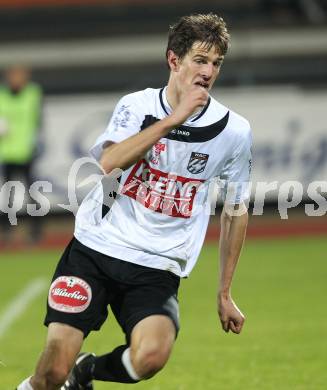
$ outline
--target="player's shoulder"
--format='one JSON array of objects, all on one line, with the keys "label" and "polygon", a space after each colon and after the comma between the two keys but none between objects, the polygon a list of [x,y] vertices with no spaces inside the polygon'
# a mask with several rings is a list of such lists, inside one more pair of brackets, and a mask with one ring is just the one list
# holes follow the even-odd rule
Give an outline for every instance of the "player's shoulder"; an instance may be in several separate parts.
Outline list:
[{"label": "player's shoulder", "polygon": [[234,133],[238,135],[241,139],[246,139],[251,137],[252,132],[250,123],[246,118],[232,110],[229,110],[229,126]]},{"label": "player's shoulder", "polygon": [[215,99],[211,97],[211,110],[217,112],[221,116],[222,114],[226,116],[228,112],[228,121],[226,127],[229,131],[242,138],[246,138],[251,136],[251,126],[249,121],[243,116],[226,106],[219,102]]},{"label": "player's shoulder", "polygon": [[158,90],[147,88],[147,89],[134,92],[123,95],[119,100],[115,108],[114,115],[119,115],[123,113],[123,116],[132,116],[137,119],[142,123],[145,117],[155,111],[155,107],[156,101],[155,94],[159,95]]},{"label": "player's shoulder", "polygon": [[141,106],[145,104],[149,104],[149,102],[153,102],[155,97],[158,96],[159,90],[160,89],[149,88],[145,88],[147,89],[137,91],[135,92],[129,93],[123,96],[120,100],[120,102],[122,102],[126,104],[134,104],[139,105]]}]

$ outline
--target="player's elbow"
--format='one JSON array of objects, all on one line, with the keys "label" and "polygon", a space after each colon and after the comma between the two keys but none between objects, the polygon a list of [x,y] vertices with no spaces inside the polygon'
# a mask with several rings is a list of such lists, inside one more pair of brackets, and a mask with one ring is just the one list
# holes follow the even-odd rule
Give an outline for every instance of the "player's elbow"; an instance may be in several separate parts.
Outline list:
[{"label": "player's elbow", "polygon": [[104,148],[101,156],[99,162],[105,174],[109,174],[111,172],[118,166],[116,161],[117,157],[115,151],[116,144],[112,142],[107,142],[104,146]]},{"label": "player's elbow", "polygon": [[115,167],[113,163],[106,158],[107,157],[103,155],[100,159],[100,161],[99,162],[105,174],[109,174]]},{"label": "player's elbow", "polygon": [[119,167],[119,161],[117,161],[117,156],[115,152],[116,151],[112,151],[113,145],[110,146],[105,150],[104,150],[102,154],[99,162],[105,174],[110,174],[115,168]]},{"label": "player's elbow", "polygon": [[121,159],[115,159],[110,156],[110,159],[103,157],[99,161],[101,166],[103,170],[106,175],[116,172],[121,172],[129,167],[132,164],[127,164]]}]

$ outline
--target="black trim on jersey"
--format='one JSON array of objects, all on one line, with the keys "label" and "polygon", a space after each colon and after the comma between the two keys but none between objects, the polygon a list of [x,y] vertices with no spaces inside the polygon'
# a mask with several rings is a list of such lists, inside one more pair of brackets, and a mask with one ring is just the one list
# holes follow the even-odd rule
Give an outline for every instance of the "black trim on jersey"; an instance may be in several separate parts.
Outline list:
[{"label": "black trim on jersey", "polygon": [[163,101],[163,94],[164,88],[160,89],[159,93],[159,97],[161,105],[166,114],[169,115],[169,113],[167,111]]},{"label": "black trim on jersey", "polygon": [[207,103],[199,114],[199,115],[195,117],[195,118],[190,121],[193,122],[197,120],[203,116],[207,110],[209,106],[211,101],[211,97],[209,96]]},{"label": "black trim on jersey", "polygon": [[[211,98],[210,95],[206,104],[202,110],[196,117],[191,120],[191,122],[193,122],[197,120],[204,115],[207,110],[209,106],[211,101]],[[159,97],[161,105],[166,114],[169,115],[169,114],[167,111],[163,101],[163,94],[164,88],[162,88],[159,92]]]},{"label": "black trim on jersey", "polygon": [[102,219],[107,215],[110,210],[110,207],[104,204],[102,204]]},{"label": "black trim on jersey", "polygon": [[[194,127],[186,126],[182,125],[173,130],[163,138],[165,138],[182,142],[196,143],[197,142],[205,142],[210,140],[214,138],[224,130],[228,122],[229,118],[229,110],[224,117],[218,121],[210,125],[206,126],[198,127]],[[151,115],[146,115],[141,127],[141,131],[155,123],[161,119],[156,118]]]},{"label": "black trim on jersey", "polygon": [[[107,203],[112,204],[116,198],[117,197],[117,193],[113,187],[113,183],[112,181],[113,179],[109,176],[105,176],[101,181],[102,188],[103,194],[103,198],[108,201],[107,202],[103,202],[102,205],[102,219],[107,215],[111,207]],[[120,177],[116,179],[118,183],[120,183],[121,177],[120,175]],[[110,182],[106,182],[106,181],[106,180]],[[113,199],[108,199],[111,198]]]}]

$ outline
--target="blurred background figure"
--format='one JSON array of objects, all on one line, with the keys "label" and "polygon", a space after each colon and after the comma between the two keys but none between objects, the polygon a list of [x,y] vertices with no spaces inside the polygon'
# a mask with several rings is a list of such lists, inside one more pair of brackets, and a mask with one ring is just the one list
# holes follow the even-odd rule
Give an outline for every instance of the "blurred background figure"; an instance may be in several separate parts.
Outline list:
[{"label": "blurred background figure", "polygon": [[[0,160],[3,182],[13,181],[18,180],[22,181],[25,187],[25,197],[28,196],[30,187],[33,182],[33,164],[35,160],[41,122],[42,102],[42,92],[40,86],[30,81],[30,70],[22,65],[15,65],[8,68],[4,73],[4,83],[0,90]],[[30,229],[28,235],[28,241],[31,243],[38,241],[40,237],[40,222],[31,216],[30,221]],[[4,242],[8,242],[10,238],[12,230],[7,216],[5,214],[1,216],[1,236]],[[5,200],[13,201],[13,197],[19,194],[11,192],[4,195]],[[30,204],[31,199],[27,199]]]}]

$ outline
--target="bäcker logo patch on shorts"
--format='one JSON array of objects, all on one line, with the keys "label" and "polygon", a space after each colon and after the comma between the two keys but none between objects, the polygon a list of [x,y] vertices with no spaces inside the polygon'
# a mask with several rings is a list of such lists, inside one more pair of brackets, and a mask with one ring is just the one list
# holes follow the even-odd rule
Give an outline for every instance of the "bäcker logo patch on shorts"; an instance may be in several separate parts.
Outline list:
[{"label": "b\u00e4cker logo patch on shorts", "polygon": [[198,174],[203,172],[206,166],[209,156],[208,154],[199,153],[195,152],[192,152],[191,155],[190,159],[188,163],[187,169],[190,173],[194,174]]},{"label": "b\u00e4cker logo patch on shorts", "polygon": [[82,312],[87,309],[91,301],[92,297],[92,291],[90,286],[87,282],[82,279],[78,278],[74,276],[61,276],[56,279],[51,285],[49,292],[48,299],[49,306],[55,310],[67,313],[78,313]]}]

